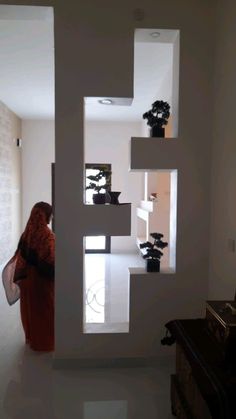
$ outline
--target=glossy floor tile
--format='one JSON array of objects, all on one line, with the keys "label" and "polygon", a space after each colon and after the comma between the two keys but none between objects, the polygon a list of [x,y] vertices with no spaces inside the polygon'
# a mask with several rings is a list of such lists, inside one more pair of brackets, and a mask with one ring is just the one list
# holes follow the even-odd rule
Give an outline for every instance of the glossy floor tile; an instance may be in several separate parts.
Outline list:
[{"label": "glossy floor tile", "polygon": [[73,370],[53,370],[52,365],[52,355],[35,353],[25,346],[19,314],[19,304],[9,307],[7,303],[1,285],[0,290],[0,378],[0,419],[7,419],[154,419],[172,419],[170,405],[170,375],[174,370],[174,362],[171,360],[157,368],[95,369]]},{"label": "glossy floor tile", "polygon": [[1,374],[3,381],[1,399],[1,419],[8,419],[97,419],[158,419],[171,419],[169,397],[169,368],[149,369],[145,368],[135,369],[103,369],[68,371],[56,371],[51,369],[51,357],[47,355],[36,355],[27,350],[21,348],[17,353],[11,364]]}]

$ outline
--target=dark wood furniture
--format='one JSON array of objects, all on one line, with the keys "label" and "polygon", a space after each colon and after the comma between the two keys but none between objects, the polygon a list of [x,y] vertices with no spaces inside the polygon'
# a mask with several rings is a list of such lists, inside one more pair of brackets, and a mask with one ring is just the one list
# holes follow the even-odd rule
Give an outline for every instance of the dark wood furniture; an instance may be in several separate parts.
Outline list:
[{"label": "dark wood furniture", "polygon": [[233,315],[228,305],[229,304],[235,305],[235,301],[207,301],[206,308],[206,317],[207,327],[210,333],[214,336],[216,345],[221,349],[226,362],[228,364],[233,366],[236,362],[236,315]]},{"label": "dark wood furniture", "polygon": [[171,394],[172,412],[179,419],[236,419],[236,375],[233,365],[228,363],[221,345],[217,343],[217,339],[208,327],[208,320],[207,319],[176,320],[168,323],[167,328],[176,340],[176,374],[171,376]]}]

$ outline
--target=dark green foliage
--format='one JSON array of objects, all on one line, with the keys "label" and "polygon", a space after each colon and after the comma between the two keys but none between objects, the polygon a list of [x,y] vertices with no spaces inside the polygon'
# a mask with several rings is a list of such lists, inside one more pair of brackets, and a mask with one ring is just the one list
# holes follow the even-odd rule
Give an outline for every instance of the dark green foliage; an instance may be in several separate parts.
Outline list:
[{"label": "dark green foliage", "polygon": [[154,237],[154,243],[152,243],[148,241],[140,244],[140,249],[146,249],[146,254],[144,255],[143,256],[144,259],[156,259],[160,260],[163,255],[163,253],[158,249],[163,249],[167,247],[168,245],[168,243],[161,240],[164,237],[163,234],[159,233],[151,233],[150,235],[153,239]]},{"label": "dark green foliage", "polygon": [[147,123],[151,128],[155,125],[162,127],[168,123],[168,119],[170,115],[170,106],[168,103],[161,100],[162,101],[155,101],[152,105],[152,109],[143,114],[143,119],[147,119]]},{"label": "dark green foliage", "polygon": [[[111,171],[107,170],[108,169],[104,170],[99,167],[99,172],[97,175],[93,175],[87,176],[87,180],[88,179],[91,181],[89,185],[86,188],[86,190],[91,189],[98,193],[100,193],[103,188],[106,191],[110,188],[111,184]],[[106,179],[106,184],[102,185],[100,185],[98,184],[101,179],[105,177]]]},{"label": "dark green foliage", "polygon": [[150,233],[150,236],[156,240],[159,240],[163,238],[165,236],[161,233]]}]

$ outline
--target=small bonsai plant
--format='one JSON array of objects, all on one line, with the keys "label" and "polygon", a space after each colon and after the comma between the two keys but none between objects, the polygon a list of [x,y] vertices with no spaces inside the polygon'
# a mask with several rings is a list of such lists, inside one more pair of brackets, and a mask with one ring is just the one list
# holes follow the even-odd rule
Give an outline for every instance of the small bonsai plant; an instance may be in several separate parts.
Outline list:
[{"label": "small bonsai plant", "polygon": [[140,244],[140,249],[146,249],[146,253],[142,257],[147,260],[147,272],[159,272],[160,270],[160,260],[163,255],[163,254],[160,249],[164,249],[168,246],[167,242],[161,241],[164,236],[164,235],[160,233],[151,233],[150,235],[154,240],[154,242],[152,243],[148,241]]},{"label": "small bonsai plant", "polygon": [[[99,204],[104,204],[106,201],[106,195],[107,189],[108,191],[111,186],[111,172],[109,169],[108,171],[106,167],[103,168],[99,166],[99,169],[98,167],[99,172],[95,175],[90,175],[86,177],[91,181],[87,187],[86,185],[86,190],[92,189],[95,193],[96,192],[93,196],[93,199],[94,203]],[[104,177],[106,180],[105,184],[100,184],[100,179],[101,181]],[[105,190],[105,193],[100,191]]]},{"label": "small bonsai plant", "polygon": [[162,126],[167,125],[170,114],[170,106],[167,102],[156,100],[152,105],[152,109],[148,111],[143,114],[143,119],[147,119],[147,123],[151,128],[150,132],[152,137],[153,136],[160,137],[164,137],[165,130]]}]

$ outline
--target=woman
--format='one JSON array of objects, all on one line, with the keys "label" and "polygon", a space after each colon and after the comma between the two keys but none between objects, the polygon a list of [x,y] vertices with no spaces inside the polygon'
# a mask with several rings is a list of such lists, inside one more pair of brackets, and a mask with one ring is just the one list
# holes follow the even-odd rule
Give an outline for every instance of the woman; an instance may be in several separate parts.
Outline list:
[{"label": "woman", "polygon": [[43,202],[38,202],[33,208],[24,232],[21,237],[17,250],[14,256],[5,267],[3,273],[3,282],[9,304],[13,304],[20,296],[20,305],[21,317],[26,341],[33,350],[38,351],[54,351],[54,270],[55,248],[55,236],[48,226],[52,217],[52,206]]}]

